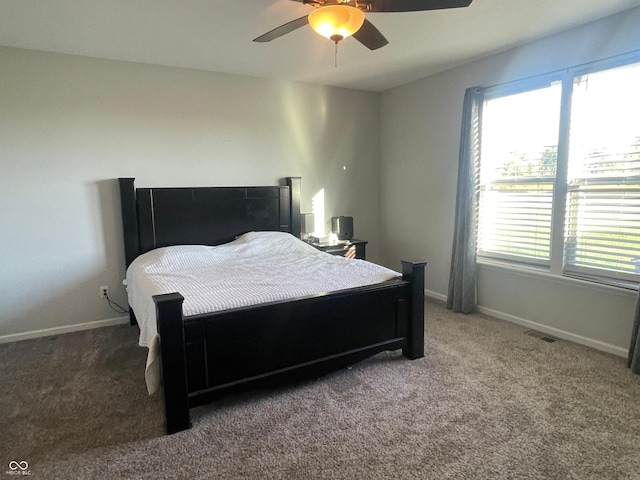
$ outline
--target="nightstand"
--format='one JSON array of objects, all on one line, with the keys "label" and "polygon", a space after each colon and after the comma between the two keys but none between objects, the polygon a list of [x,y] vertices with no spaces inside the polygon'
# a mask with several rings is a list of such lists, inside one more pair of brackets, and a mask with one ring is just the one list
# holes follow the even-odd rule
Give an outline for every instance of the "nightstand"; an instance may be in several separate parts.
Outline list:
[{"label": "nightstand", "polygon": [[309,244],[317,249],[333,255],[343,256],[349,258],[353,258],[365,260],[366,254],[366,245],[368,241],[353,239],[349,241],[340,241],[336,244],[329,244],[328,242],[312,243]]}]

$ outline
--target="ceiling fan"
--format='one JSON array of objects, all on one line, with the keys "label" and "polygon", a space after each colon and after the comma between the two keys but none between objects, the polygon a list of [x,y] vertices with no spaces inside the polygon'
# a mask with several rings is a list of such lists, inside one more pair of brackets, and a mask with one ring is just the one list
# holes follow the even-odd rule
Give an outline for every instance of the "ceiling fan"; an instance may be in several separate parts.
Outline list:
[{"label": "ceiling fan", "polygon": [[364,13],[411,12],[466,7],[470,5],[473,0],[291,0],[313,6],[314,10],[310,14],[284,24],[254,39],[253,42],[269,42],[308,24],[318,33],[337,43],[346,37],[351,35],[362,44],[371,50],[375,50],[388,44],[388,41],[373,24],[366,19]]}]

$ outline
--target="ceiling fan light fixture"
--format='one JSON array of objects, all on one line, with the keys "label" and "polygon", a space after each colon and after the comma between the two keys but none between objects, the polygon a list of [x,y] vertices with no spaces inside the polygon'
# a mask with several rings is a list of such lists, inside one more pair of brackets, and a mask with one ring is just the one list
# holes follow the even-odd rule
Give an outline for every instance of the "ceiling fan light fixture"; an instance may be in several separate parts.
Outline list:
[{"label": "ceiling fan light fixture", "polygon": [[320,35],[336,42],[354,34],[362,27],[365,17],[364,12],[358,8],[346,5],[330,5],[318,8],[312,11],[308,16],[308,21],[314,31]]}]

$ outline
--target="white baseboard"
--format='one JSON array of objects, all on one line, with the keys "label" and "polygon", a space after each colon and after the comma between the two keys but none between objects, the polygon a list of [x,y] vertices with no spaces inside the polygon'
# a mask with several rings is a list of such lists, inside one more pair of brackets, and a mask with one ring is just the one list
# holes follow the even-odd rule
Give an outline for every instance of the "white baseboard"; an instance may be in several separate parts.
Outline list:
[{"label": "white baseboard", "polygon": [[129,316],[125,317],[119,317],[72,325],[50,328],[15,334],[0,336],[0,344],[13,342],[30,339],[50,336],[86,330],[129,323]]},{"label": "white baseboard", "polygon": [[432,298],[446,302],[447,298],[447,296],[433,291],[427,290],[425,290],[425,295],[428,297]]},{"label": "white baseboard", "polygon": [[478,305],[477,310],[481,313],[500,319],[523,326],[527,328],[547,334],[557,338],[563,339],[622,357],[626,357],[628,353],[626,349],[610,344],[578,335],[576,334],[528,320]]},{"label": "white baseboard", "polygon": [[[478,305],[477,311],[484,314],[503,320],[562,339],[590,347],[602,351],[626,358],[628,354],[627,349],[595,340],[552,327],[541,324],[519,317]],[[446,302],[447,296],[436,292],[425,290],[425,295],[432,298]]]}]

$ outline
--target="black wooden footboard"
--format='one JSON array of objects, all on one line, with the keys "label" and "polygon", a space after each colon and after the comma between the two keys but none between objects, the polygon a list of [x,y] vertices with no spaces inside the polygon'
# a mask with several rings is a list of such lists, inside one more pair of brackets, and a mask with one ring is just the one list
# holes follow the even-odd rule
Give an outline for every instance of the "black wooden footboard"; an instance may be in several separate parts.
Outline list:
[{"label": "black wooden footboard", "polygon": [[401,349],[406,357],[414,359],[424,356],[424,269],[426,262],[403,262],[403,279],[331,293],[183,318],[182,313],[183,297],[178,293],[155,296],[162,360],[165,411],[167,433],[174,433],[190,427],[189,408],[208,402],[213,396],[242,384],[248,384],[300,372],[316,372],[348,365],[382,351]]}]

